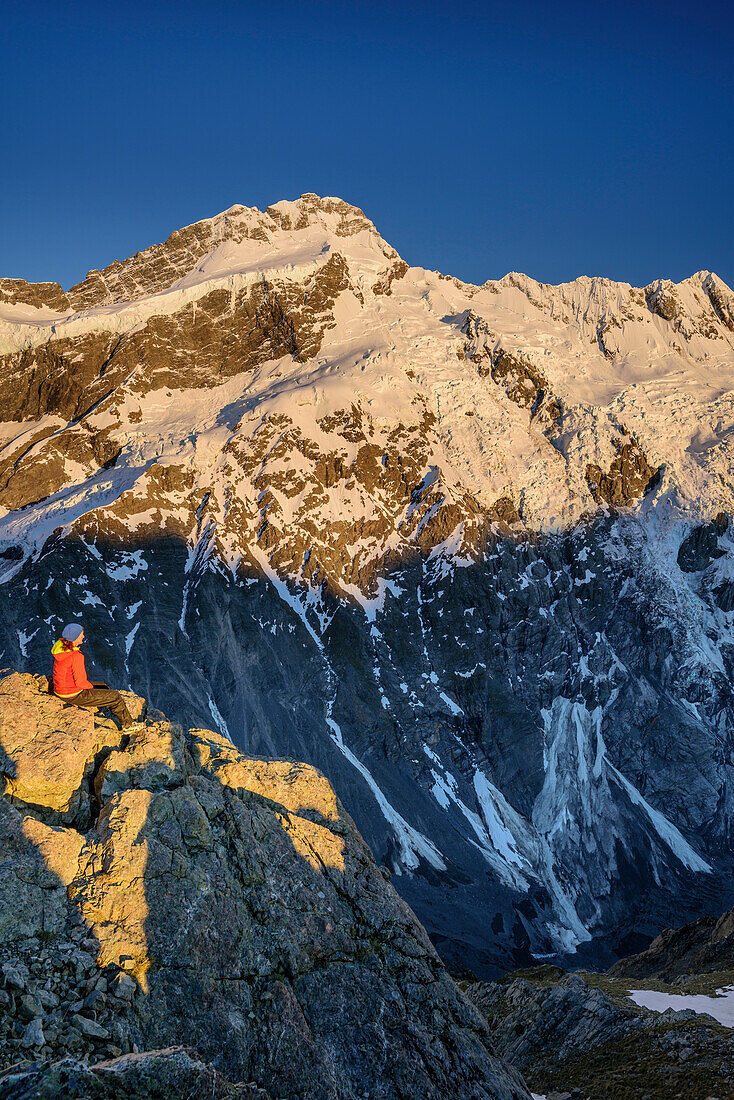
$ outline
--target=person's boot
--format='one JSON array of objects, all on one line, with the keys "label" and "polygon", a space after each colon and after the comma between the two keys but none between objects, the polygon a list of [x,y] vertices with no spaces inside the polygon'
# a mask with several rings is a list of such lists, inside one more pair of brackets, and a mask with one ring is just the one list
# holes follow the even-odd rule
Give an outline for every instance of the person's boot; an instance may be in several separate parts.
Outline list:
[{"label": "person's boot", "polygon": [[133,724],[132,718],[126,706],[122,700],[119,700],[119,705],[115,707],[115,715],[119,721],[121,730],[128,730]]}]

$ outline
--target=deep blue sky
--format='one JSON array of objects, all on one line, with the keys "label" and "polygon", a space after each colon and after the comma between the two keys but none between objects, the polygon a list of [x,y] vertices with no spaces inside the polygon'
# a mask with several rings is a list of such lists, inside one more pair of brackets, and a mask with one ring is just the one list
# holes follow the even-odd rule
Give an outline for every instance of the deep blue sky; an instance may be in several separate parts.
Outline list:
[{"label": "deep blue sky", "polygon": [[550,283],[595,273],[643,284],[660,275],[678,279],[706,267],[734,284],[734,42],[729,4],[595,2],[381,3],[188,0],[81,4],[4,0],[0,20],[0,274],[72,284],[87,272],[165,238],[170,231],[239,202],[260,207],[307,191],[340,196],[361,207],[406,260],[478,282],[518,269]]}]

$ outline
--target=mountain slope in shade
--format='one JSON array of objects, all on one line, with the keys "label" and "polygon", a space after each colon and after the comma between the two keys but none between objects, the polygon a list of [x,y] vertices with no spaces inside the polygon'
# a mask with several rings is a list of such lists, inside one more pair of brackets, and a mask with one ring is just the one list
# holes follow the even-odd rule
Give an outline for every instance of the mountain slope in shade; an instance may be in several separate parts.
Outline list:
[{"label": "mountain slope in shade", "polygon": [[682,978],[715,972],[728,972],[734,976],[734,910],[730,910],[719,917],[706,916],[681,928],[664,930],[643,953],[618,961],[609,972],[616,977],[652,978],[670,982]]},{"label": "mountain slope in shade", "polygon": [[703,271],[676,285],[662,279],[643,289],[590,277],[553,287],[514,273],[479,287],[405,264],[360,211],[339,200],[307,195],[263,212],[236,206],[70,288],[0,279],[0,553],[3,662],[38,667],[60,622],[83,616],[99,670],[188,721],[213,722],[246,751],[307,759],[327,773],[373,849],[447,958],[480,971],[541,955],[613,956],[642,946],[664,926],[731,903],[733,570],[734,295],[715,275]]}]

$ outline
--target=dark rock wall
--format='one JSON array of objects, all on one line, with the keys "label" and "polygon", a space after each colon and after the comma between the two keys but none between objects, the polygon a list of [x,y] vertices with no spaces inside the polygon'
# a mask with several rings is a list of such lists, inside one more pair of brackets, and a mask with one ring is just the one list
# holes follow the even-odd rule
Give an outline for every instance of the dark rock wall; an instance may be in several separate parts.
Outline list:
[{"label": "dark rock wall", "polygon": [[[667,574],[655,564],[642,524],[631,517],[606,518],[567,536],[519,543],[506,538],[488,544],[478,563],[464,567],[420,556],[395,567],[383,608],[373,619],[335,602],[322,639],[299,613],[296,598],[278,592],[253,564],[234,576],[213,557],[188,573],[186,546],[173,538],[126,547],[57,540],[0,589],[1,663],[38,671],[50,667],[49,648],[64,621],[82,619],[88,635],[87,651],[99,678],[133,689],[182,722],[217,726],[250,753],[312,761],[328,775],[371,847],[452,965],[486,974],[545,955],[604,961],[640,948],[665,925],[723,909],[732,899],[732,658],[707,572]],[[700,646],[721,630],[715,660]],[[696,614],[704,620],[703,632],[691,629]]]}]

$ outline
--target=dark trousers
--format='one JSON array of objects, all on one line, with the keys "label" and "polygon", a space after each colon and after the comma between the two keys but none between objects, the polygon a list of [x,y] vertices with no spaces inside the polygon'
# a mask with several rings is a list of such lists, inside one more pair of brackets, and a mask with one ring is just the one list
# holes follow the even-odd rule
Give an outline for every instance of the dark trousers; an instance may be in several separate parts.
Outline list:
[{"label": "dark trousers", "polygon": [[96,709],[103,707],[108,708],[117,719],[123,728],[131,723],[132,719],[123,699],[117,690],[110,689],[105,685],[96,685],[91,689],[85,689],[71,699],[67,700],[68,703],[85,708]]}]

